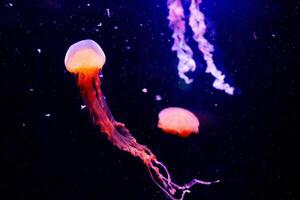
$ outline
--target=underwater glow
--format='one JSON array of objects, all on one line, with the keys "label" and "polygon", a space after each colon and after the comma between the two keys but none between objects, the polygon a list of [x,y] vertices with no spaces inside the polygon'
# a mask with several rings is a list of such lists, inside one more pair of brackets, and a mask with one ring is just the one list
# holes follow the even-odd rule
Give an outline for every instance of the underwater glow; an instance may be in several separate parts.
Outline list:
[{"label": "underwater glow", "polygon": [[[186,42],[185,37],[185,30],[186,32],[185,22],[184,17],[185,19],[184,9],[181,0],[168,0],[168,5],[169,13],[168,18],[170,27],[173,31],[172,37],[174,41],[172,48],[172,51],[176,51],[179,60],[178,67],[178,73],[179,77],[183,79],[189,85],[193,80],[188,77],[186,73],[190,71],[193,72],[196,68],[196,64],[193,58],[193,51]],[[190,13],[189,20],[189,25],[193,33],[193,39],[198,43],[198,47],[202,54],[207,66],[205,72],[211,74],[215,79],[213,83],[213,87],[217,89],[225,91],[228,94],[233,95],[234,91],[234,88],[224,81],[225,75],[218,69],[214,62],[212,52],[214,51],[214,47],[204,36],[206,29],[205,18],[204,14],[200,10],[200,5],[203,0],[192,0],[189,9]]]},{"label": "underwater glow", "polygon": [[188,110],[182,108],[176,107],[171,107],[163,109],[158,116],[159,120],[158,123],[158,127],[162,129],[164,132],[168,133],[182,137],[187,137],[191,135],[193,133],[197,134],[199,131],[199,127],[200,123],[198,119],[193,113]]},{"label": "underwater glow", "polygon": [[104,133],[111,142],[121,150],[129,152],[132,155],[141,159],[147,168],[152,179],[161,190],[172,200],[179,199],[184,199],[185,194],[190,192],[191,187],[196,184],[201,184],[208,185],[214,182],[203,181],[196,179],[194,179],[190,182],[181,186],[173,182],[169,173],[164,164],[159,161],[149,148],[144,145],[139,144],[126,127],[125,124],[119,122],[114,119],[107,105],[101,90],[101,82],[98,75],[102,68],[105,62],[105,54],[99,45],[92,40],[84,40],[71,45],[66,54],[65,61],[66,69],[71,73],[75,74],[77,79],[77,84],[80,90],[81,95],[84,100],[93,120],[94,124],[100,128],[100,132]]}]

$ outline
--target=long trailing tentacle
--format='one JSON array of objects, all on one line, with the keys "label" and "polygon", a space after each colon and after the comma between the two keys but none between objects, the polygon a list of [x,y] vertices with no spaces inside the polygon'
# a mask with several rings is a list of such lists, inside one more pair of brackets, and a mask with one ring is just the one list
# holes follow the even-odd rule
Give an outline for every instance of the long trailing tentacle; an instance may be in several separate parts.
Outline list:
[{"label": "long trailing tentacle", "polygon": [[190,10],[189,25],[191,28],[194,34],[193,36],[194,40],[198,43],[198,47],[201,52],[202,52],[204,60],[205,60],[207,65],[206,72],[206,73],[210,73],[215,79],[213,83],[213,87],[217,89],[225,91],[228,95],[233,95],[234,91],[234,88],[224,81],[225,77],[225,76],[221,71],[217,69],[217,67],[214,62],[212,53],[214,49],[213,45],[204,37],[204,35],[206,31],[206,27],[204,14],[200,11],[200,4],[203,0],[191,0],[191,3],[189,9]]},{"label": "long trailing tentacle", "polygon": [[[132,155],[141,159],[148,169],[149,172],[152,179],[159,188],[172,200],[183,200],[186,193],[189,193],[192,186],[196,184],[201,184],[208,185],[214,182],[208,182],[195,179],[188,183],[181,186],[173,182],[171,177],[166,166],[162,162],[158,161],[156,157],[147,146],[141,144],[135,139],[127,128],[123,123],[117,121],[113,118],[104,98],[100,86],[100,80],[98,76],[91,75],[93,76],[80,75],[78,78],[78,86],[80,87],[82,96],[88,107],[95,124],[99,127],[101,132],[105,133],[110,141],[121,150],[129,152]],[[180,198],[176,198],[180,192],[181,193]]]},{"label": "long trailing tentacle", "polygon": [[185,36],[185,30],[186,32],[184,17],[185,17],[184,12],[181,1],[179,0],[168,0],[168,5],[169,13],[168,18],[169,22],[169,26],[173,31],[172,37],[174,41],[172,47],[172,51],[176,51],[179,62],[177,68],[179,77],[183,79],[188,85],[190,83],[194,80],[189,78],[186,74],[187,72],[191,71],[195,71],[196,67],[196,64],[192,57],[193,57],[193,52],[189,45],[186,43]]},{"label": "long trailing tentacle", "polygon": [[[212,181],[205,181],[197,179],[194,179],[188,183],[185,184],[181,186],[173,182],[169,173],[168,170],[164,164],[157,160],[155,160],[154,163],[159,166],[157,167],[153,165],[153,163],[152,163],[148,166],[148,170],[150,175],[152,179],[159,188],[172,200],[183,200],[185,196],[186,193],[191,193],[190,188],[195,185],[198,184],[205,185],[209,185],[213,183],[218,183],[219,181],[220,180]],[[163,170],[166,175],[167,176],[165,176],[158,170],[160,166]],[[176,198],[176,194],[178,194],[179,192],[179,196],[180,197]],[[157,180],[155,178],[156,176]]]}]

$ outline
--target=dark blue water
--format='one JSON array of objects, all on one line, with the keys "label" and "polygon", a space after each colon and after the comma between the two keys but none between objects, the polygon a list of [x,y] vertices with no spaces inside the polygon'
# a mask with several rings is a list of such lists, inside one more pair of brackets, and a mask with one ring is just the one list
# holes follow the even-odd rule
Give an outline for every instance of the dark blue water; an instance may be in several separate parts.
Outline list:
[{"label": "dark blue water", "polygon": [[[81,109],[82,102],[74,77],[65,71],[64,56],[69,46],[75,42],[89,38],[98,42],[108,58],[103,70],[102,89],[114,117],[119,121],[124,122],[139,142],[148,146],[168,167],[175,181],[181,184],[193,178],[208,180],[220,179],[221,183],[211,186],[195,186],[185,199],[201,199],[205,200],[222,199],[238,200],[279,199],[299,199],[299,194],[291,184],[297,177],[297,167],[293,160],[297,160],[296,131],[294,120],[299,119],[299,106],[296,98],[299,93],[296,67],[299,63],[299,57],[296,53],[298,33],[296,29],[299,5],[265,0],[245,1],[227,0],[203,1],[203,11],[206,15],[208,28],[206,37],[216,46],[215,61],[227,75],[227,81],[237,88],[237,95],[230,96],[211,87],[214,78],[204,72],[205,66],[201,56],[192,40],[191,31],[187,30],[187,38],[193,48],[198,68],[191,76],[195,79],[191,85],[187,85],[177,77],[177,57],[170,49],[172,44],[171,31],[168,26],[166,1],[137,1],[111,1],[107,0],[73,1],[54,0],[6,1],[0,3],[0,64],[2,96],[0,102],[2,118],[1,127],[1,164],[3,168],[0,180],[1,195],[7,194],[6,199],[78,199],[91,200],[140,199],[167,199],[152,181],[144,165],[137,159],[111,145],[104,135],[92,124],[87,109]],[[157,127],[157,115],[160,110],[170,106],[186,107],[200,118],[200,134],[186,139],[164,134]],[[156,101],[155,95],[161,95],[162,101]],[[143,93],[142,88],[147,88],[148,93]]]}]

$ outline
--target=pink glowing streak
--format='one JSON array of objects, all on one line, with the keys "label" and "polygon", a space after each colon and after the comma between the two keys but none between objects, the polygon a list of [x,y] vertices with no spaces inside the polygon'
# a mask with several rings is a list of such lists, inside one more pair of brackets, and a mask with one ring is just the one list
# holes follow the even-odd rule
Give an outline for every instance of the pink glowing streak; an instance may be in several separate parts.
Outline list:
[{"label": "pink glowing streak", "polygon": [[[206,31],[205,18],[204,14],[200,10],[201,0],[192,0],[189,8],[190,14],[189,21],[189,25],[193,32],[193,39],[198,43],[198,47],[202,54],[207,66],[205,72],[211,74],[215,79],[213,83],[213,87],[217,89],[225,91],[228,94],[233,95],[234,91],[234,88],[224,81],[225,75],[219,70],[217,68],[214,62],[212,53],[214,49],[213,45],[204,37]],[[185,74],[189,71],[194,71],[196,67],[195,61],[192,59],[193,53],[190,47],[186,44],[184,36],[185,33],[184,10],[182,6],[181,0],[168,0],[169,15],[168,17],[169,21],[169,25],[173,32],[174,43],[172,47],[172,51],[177,51],[177,56],[179,60],[178,69],[178,73],[180,77],[184,79],[187,84],[191,83],[192,80],[188,78]]]},{"label": "pink glowing streak", "polygon": [[179,60],[178,67],[178,73],[179,77],[183,79],[187,84],[191,83],[193,80],[186,76],[186,73],[190,71],[194,72],[196,68],[196,64],[192,57],[193,55],[192,49],[189,47],[185,40],[185,29],[184,12],[181,1],[179,0],[169,0],[168,3],[169,13],[168,17],[169,23],[169,25],[173,31],[172,37],[174,40],[173,46],[172,47],[172,51],[176,51],[177,52],[177,56]]}]

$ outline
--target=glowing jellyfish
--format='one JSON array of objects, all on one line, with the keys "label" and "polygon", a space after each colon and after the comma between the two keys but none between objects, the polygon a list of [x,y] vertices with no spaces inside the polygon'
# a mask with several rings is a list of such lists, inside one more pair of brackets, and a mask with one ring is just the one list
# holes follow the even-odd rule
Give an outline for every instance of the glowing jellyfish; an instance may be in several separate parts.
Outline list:
[{"label": "glowing jellyfish", "polygon": [[160,128],[167,133],[173,134],[182,137],[187,137],[191,135],[192,133],[196,133],[195,134],[199,132],[199,127],[200,123],[198,119],[193,113],[188,110],[182,108],[176,107],[170,107],[164,109],[160,112],[158,116],[159,120],[158,123],[158,127]]},{"label": "glowing jellyfish", "polygon": [[[179,60],[178,67],[178,73],[179,77],[183,79],[188,84],[194,81],[185,74],[190,71],[193,72],[196,68],[196,64],[193,58],[193,52],[189,45],[186,43],[185,36],[186,27],[185,26],[185,18],[184,9],[181,0],[168,0],[168,5],[169,13],[168,18],[170,27],[173,31],[172,37],[174,41],[172,48],[172,51],[177,51],[177,56]],[[234,88],[224,81],[225,75],[219,70],[217,68],[214,62],[212,52],[214,51],[214,47],[204,36],[206,29],[205,18],[204,14],[200,10],[200,5],[203,0],[192,0],[189,9],[190,13],[189,20],[189,25],[193,33],[193,39],[198,43],[198,47],[201,52],[206,63],[207,67],[205,72],[211,74],[215,79],[213,83],[213,87],[220,90],[224,90],[228,94],[233,95],[234,91]]]},{"label": "glowing jellyfish", "polygon": [[208,185],[212,183],[195,179],[188,183],[181,186],[173,182],[165,165],[159,161],[149,148],[143,145],[139,144],[129,131],[124,124],[119,122],[114,119],[104,99],[100,86],[101,82],[98,75],[102,68],[105,62],[105,54],[99,45],[92,40],[83,40],[72,45],[68,50],[65,57],[65,64],[68,71],[76,75],[77,80],[77,84],[81,92],[81,95],[84,100],[94,122],[100,129],[100,132],[104,133],[112,143],[120,149],[128,152],[132,155],[141,159],[147,168],[152,179],[163,192],[172,200],[178,199],[182,200],[185,194],[190,192],[191,187],[196,184],[201,184]]}]

